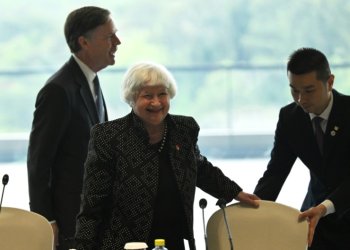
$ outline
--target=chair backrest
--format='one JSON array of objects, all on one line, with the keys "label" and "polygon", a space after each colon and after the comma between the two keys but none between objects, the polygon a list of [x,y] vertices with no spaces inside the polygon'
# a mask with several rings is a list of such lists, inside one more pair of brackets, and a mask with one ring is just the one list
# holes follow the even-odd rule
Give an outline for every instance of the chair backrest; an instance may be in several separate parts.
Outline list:
[{"label": "chair backrest", "polygon": [[53,233],[52,228],[49,222],[42,216],[33,212],[16,208],[2,207],[0,214],[0,249],[3,250],[52,250],[53,248]]},{"label": "chair backrest", "polygon": [[[274,202],[261,200],[259,208],[250,207],[237,203],[226,207],[225,212],[226,216],[232,236],[234,250],[303,250],[307,249],[307,239],[308,225],[306,221],[299,222],[298,217],[299,211],[291,207]],[[230,249],[230,243],[222,209],[220,209],[212,214],[207,223],[207,237],[209,250],[226,250]]]}]

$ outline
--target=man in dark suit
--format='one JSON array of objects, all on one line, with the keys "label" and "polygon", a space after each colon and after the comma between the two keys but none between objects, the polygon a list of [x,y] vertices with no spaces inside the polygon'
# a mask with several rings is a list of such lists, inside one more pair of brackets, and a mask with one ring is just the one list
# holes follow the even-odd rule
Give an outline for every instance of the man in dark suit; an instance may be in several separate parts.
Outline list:
[{"label": "man in dark suit", "polygon": [[64,29],[66,40],[72,54],[68,62],[51,77],[39,92],[36,100],[34,116],[30,135],[27,161],[30,205],[31,210],[44,216],[51,222],[54,233],[56,249],[68,249],[69,246],[65,246],[66,240],[74,236],[75,232],[76,216],[79,211],[84,167],[91,127],[96,124],[107,120],[107,112],[102,93],[99,86],[96,73],[107,66],[115,64],[115,53],[120,42],[116,34],[116,28],[108,10],[96,7],[85,7],[72,11],[67,17]]},{"label": "man in dark suit", "polygon": [[294,102],[284,107],[280,111],[271,157],[266,170],[256,187],[254,193],[263,199],[276,200],[279,193],[295,161],[298,157],[310,171],[310,183],[301,210],[305,212],[300,215],[300,219],[307,218],[309,222],[309,249],[316,250],[340,250],[349,249],[350,243],[350,110],[350,97],[341,94],[333,89],[334,76],[331,72],[326,56],[318,50],[310,48],[300,48],[290,56],[287,68],[287,73]]}]

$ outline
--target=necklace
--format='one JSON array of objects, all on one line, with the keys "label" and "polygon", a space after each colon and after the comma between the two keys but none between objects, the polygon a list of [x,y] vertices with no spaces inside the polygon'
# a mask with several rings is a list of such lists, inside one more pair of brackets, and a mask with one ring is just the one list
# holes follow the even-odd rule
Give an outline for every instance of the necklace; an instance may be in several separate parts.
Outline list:
[{"label": "necklace", "polygon": [[167,124],[165,123],[163,136],[160,146],[158,150],[159,154],[163,149],[166,141],[167,131]]}]

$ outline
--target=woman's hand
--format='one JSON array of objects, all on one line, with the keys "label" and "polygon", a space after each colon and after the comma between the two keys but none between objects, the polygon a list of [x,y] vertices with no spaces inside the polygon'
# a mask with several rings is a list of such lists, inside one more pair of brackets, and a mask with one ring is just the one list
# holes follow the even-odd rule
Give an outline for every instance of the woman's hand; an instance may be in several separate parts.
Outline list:
[{"label": "woman's hand", "polygon": [[261,199],[260,198],[254,194],[244,193],[246,192],[241,191],[236,197],[235,199],[245,204],[250,205],[254,207],[259,207],[259,202],[257,201]]},{"label": "woman's hand", "polygon": [[54,223],[51,223],[52,228],[54,237],[54,248],[55,250],[57,246],[58,248],[59,242],[58,238],[59,230],[58,226],[56,222],[52,222]]}]

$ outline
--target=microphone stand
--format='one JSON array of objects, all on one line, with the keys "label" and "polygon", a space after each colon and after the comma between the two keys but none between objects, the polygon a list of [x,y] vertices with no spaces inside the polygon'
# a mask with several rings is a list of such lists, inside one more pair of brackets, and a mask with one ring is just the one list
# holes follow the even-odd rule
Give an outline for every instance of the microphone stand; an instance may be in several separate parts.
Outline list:
[{"label": "microphone stand", "polygon": [[1,213],[2,204],[4,193],[5,187],[7,184],[9,180],[9,176],[6,174],[5,174],[2,179],[3,188],[0,202],[0,211]]},{"label": "microphone stand", "polygon": [[216,204],[217,205],[222,209],[224,216],[224,220],[226,227],[226,228],[228,235],[230,244],[230,248],[231,250],[235,249],[233,247],[233,242],[230,229],[228,223],[225,210],[226,204],[226,203],[225,199],[221,198],[220,198]]},{"label": "microphone stand", "polygon": [[206,199],[202,198],[199,202],[199,205],[202,210],[202,217],[203,225],[204,235],[206,250],[208,250],[207,236],[205,224],[204,209],[206,208],[207,204],[207,203]]}]

